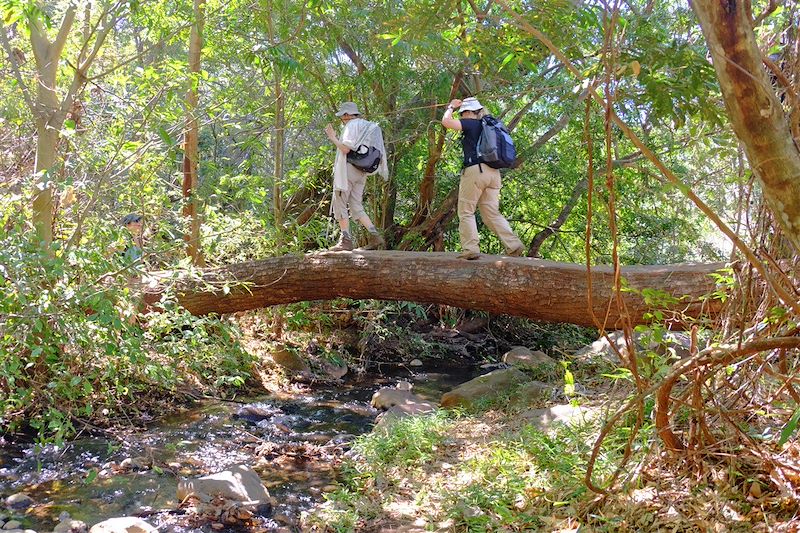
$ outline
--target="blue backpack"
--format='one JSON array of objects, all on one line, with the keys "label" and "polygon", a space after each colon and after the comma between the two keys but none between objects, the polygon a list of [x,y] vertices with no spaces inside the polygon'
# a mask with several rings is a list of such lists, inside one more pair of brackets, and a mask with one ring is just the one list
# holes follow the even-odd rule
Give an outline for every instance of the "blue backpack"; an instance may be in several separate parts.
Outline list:
[{"label": "blue backpack", "polygon": [[482,130],[477,146],[477,154],[481,162],[495,169],[508,168],[513,168],[517,165],[516,150],[512,139],[509,132],[502,122],[489,115],[487,115],[481,118]]}]

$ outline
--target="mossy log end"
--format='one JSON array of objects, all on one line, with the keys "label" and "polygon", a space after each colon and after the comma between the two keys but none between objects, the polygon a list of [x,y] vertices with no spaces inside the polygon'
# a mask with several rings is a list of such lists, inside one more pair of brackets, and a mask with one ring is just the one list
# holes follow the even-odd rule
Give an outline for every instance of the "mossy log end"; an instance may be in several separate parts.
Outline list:
[{"label": "mossy log end", "polygon": [[[592,327],[600,323],[611,329],[621,326],[622,320],[613,296],[613,269],[607,266],[596,266],[591,269],[592,313],[587,300],[589,283],[585,265],[547,261],[538,259],[485,255],[474,261],[461,260],[453,253],[382,251],[356,251],[352,252],[322,252],[303,255],[290,255],[202,270],[200,278],[177,280],[178,301],[193,314],[228,313],[302,301],[327,300],[338,298],[395,300],[437,304],[518,316],[549,322],[565,322]],[[711,274],[724,264],[674,264],[673,265],[624,267],[621,272],[629,288],[640,291],[647,288],[663,291],[681,300],[673,308],[690,317],[716,314],[719,310],[719,302],[702,298],[716,289]],[[631,324],[642,324],[649,308],[637,292],[623,292],[622,297]],[[169,281],[169,272],[154,273],[144,289],[146,302],[156,302]]]}]

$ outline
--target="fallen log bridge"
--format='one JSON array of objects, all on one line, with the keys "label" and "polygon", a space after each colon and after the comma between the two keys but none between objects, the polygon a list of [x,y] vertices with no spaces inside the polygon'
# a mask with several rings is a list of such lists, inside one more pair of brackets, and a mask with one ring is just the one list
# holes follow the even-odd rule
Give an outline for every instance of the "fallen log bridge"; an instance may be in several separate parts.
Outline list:
[{"label": "fallen log bridge", "polygon": [[[355,251],[351,252],[323,252],[301,256],[288,255],[200,271],[200,276],[176,278],[168,272],[155,273],[143,287],[145,301],[155,303],[169,284],[174,283],[179,302],[193,314],[229,313],[288,303],[339,298],[393,300],[437,304],[518,316],[549,322],[563,322],[595,327],[598,322],[610,329],[621,326],[621,315],[613,296],[613,269],[607,266],[592,266],[590,279],[585,265],[525,258],[485,255],[474,261],[459,260],[454,253],[387,251]],[[640,294],[643,289],[656,289],[679,299],[667,307],[689,317],[712,316],[719,312],[720,302],[704,298],[716,289],[711,273],[725,266],[721,264],[675,264],[659,266],[623,266],[622,275],[631,291],[625,291],[621,296],[632,325],[645,323],[644,314],[651,309]],[[588,303],[589,280],[592,294],[591,310]]]}]

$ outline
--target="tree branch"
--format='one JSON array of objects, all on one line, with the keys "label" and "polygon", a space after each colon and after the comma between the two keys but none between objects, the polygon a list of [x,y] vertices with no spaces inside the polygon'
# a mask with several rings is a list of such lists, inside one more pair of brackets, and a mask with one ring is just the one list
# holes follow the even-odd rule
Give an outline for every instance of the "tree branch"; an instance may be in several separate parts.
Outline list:
[{"label": "tree branch", "polygon": [[768,16],[774,12],[782,3],[782,0],[770,0],[768,5],[765,9],[753,22],[753,27],[759,26],[764,20]]},{"label": "tree branch", "polygon": [[13,73],[19,87],[22,92],[24,101],[29,109],[34,113],[36,108],[30,93],[30,90],[23,80],[19,67],[19,64],[9,42],[5,27],[0,28],[0,43],[7,54],[12,68]]},{"label": "tree branch", "polygon": [[60,56],[66,43],[76,16],[76,4],[71,3],[65,14],[55,40],[51,43],[49,52],[51,60],[54,60]]},{"label": "tree branch", "polygon": [[81,62],[80,58],[84,56],[85,51],[88,47],[88,41],[84,41],[79,57],[78,65],[76,66],[72,81],[67,93],[63,99],[57,116],[55,117],[55,121],[64,120],[76,97],[82,90],[88,80],[87,72],[103,45],[110,31],[121,16],[121,10],[124,5],[123,2],[118,2],[112,7],[106,8],[101,14],[95,27],[92,33],[97,33],[91,52]]},{"label": "tree branch", "polygon": [[539,257],[539,252],[541,247],[545,240],[556,233],[561,227],[567,219],[569,215],[576,205],[588,186],[588,178],[585,177],[577,182],[570,197],[561,210],[557,218],[549,225],[535,235],[530,244],[527,255],[529,257]]}]

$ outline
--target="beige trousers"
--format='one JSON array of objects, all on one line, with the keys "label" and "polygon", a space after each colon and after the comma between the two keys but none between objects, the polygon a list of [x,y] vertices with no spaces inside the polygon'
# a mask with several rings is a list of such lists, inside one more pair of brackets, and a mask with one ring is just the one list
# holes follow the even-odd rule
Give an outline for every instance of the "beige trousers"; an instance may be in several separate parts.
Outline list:
[{"label": "beige trousers", "polygon": [[511,252],[523,247],[523,243],[513,232],[508,222],[499,211],[499,198],[501,186],[501,178],[499,170],[483,165],[473,165],[465,168],[460,179],[458,204],[459,232],[462,251],[479,252],[479,236],[475,216],[476,205],[480,210],[481,217],[486,226],[499,237],[507,252]]},{"label": "beige trousers", "polygon": [[363,205],[363,195],[367,178],[367,174],[361,171],[351,164],[346,163],[349,191],[334,191],[332,204],[333,212],[337,220],[348,219],[348,208],[353,219],[359,219],[366,215]]}]

